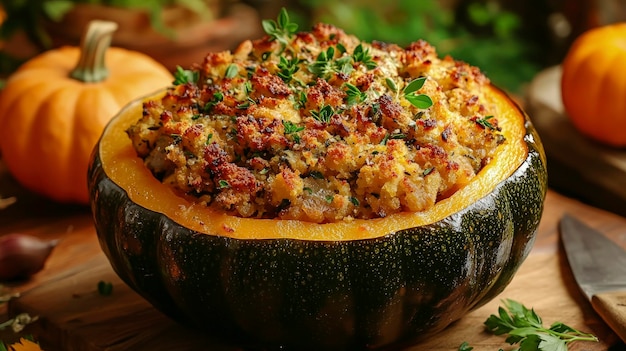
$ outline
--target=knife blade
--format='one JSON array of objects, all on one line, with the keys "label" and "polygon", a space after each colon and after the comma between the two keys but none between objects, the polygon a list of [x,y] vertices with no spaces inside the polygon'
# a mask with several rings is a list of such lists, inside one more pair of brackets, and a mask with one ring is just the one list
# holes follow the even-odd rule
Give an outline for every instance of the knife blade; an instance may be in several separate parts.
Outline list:
[{"label": "knife blade", "polygon": [[593,308],[600,316],[622,340],[626,343],[626,251],[602,234],[570,215],[565,214],[560,221],[560,229],[561,239],[571,269],[578,286],[590,301]]}]

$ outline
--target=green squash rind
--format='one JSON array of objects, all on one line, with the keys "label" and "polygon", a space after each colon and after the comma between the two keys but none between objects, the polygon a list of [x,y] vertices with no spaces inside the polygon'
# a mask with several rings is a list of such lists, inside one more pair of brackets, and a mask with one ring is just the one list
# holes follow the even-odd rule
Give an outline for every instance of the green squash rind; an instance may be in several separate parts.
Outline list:
[{"label": "green squash rind", "polygon": [[547,187],[546,159],[538,136],[526,115],[528,156],[519,168],[482,199],[436,223],[393,233],[378,238],[354,241],[311,241],[287,239],[263,240],[242,240],[197,233],[174,222],[166,216],[144,208],[131,201],[124,190],[110,179],[104,171],[96,145],[89,171],[89,186],[95,225],[101,246],[118,276],[157,308],[174,319],[210,334],[228,338],[241,344],[293,348],[305,350],[370,349],[396,344],[413,342],[441,330],[473,309],[491,300],[505,288],[530,251],[542,213]]}]

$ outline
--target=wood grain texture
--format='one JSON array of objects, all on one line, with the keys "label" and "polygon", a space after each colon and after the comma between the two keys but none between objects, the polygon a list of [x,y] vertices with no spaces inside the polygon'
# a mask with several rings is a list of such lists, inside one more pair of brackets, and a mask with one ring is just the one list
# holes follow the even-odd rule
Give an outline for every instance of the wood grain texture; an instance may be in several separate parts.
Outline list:
[{"label": "wood grain texture", "polygon": [[593,307],[620,337],[626,343],[626,291],[622,291],[620,292],[607,292],[599,293],[593,296],[591,302]]},{"label": "wood grain texture", "polygon": [[605,146],[591,140],[584,136],[577,130],[567,117],[562,103],[560,87],[561,67],[557,66],[545,70],[537,75],[530,84],[526,97],[525,107],[542,140],[548,160],[549,183],[551,187],[571,196],[579,198],[592,205],[626,216],[626,150]]},{"label": "wood grain texture", "polygon": [[[0,235],[18,231],[49,239],[60,238],[61,242],[53,252],[44,270],[27,281],[11,283],[9,287],[22,293],[21,297],[12,301],[9,306],[11,316],[25,311],[41,318],[38,322],[27,327],[26,332],[34,335],[48,351],[92,350],[96,351],[147,350],[203,350],[234,351],[238,349],[185,328],[164,316],[124,284],[113,272],[99,247],[89,210],[85,208],[54,204],[26,192],[9,179],[3,178],[0,171],[0,195],[5,196],[17,196],[18,202],[0,213]],[[466,340],[477,351],[510,350],[503,337],[486,333],[482,324],[491,314],[496,313],[502,299],[511,298],[533,308],[542,316],[545,324],[561,321],[583,331],[592,332],[601,339],[598,343],[576,343],[569,347],[571,351],[601,351],[626,349],[618,337],[597,314],[576,286],[559,242],[557,228],[559,218],[567,212],[606,234],[622,246],[626,248],[626,219],[553,192],[549,191],[534,247],[512,282],[500,296],[456,322],[437,336],[406,349],[411,350],[457,351],[460,344]],[[113,294],[108,297],[97,294],[97,283],[102,280],[114,283]]]}]

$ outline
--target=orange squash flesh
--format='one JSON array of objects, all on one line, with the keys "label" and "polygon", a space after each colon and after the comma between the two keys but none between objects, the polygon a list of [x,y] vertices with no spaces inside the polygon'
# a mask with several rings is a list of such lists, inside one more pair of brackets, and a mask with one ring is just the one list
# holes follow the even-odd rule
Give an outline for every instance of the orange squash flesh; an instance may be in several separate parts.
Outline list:
[{"label": "orange squash flesh", "polygon": [[[153,211],[166,214],[169,218],[187,228],[202,233],[241,239],[268,239],[285,238],[307,240],[330,240],[337,241],[375,238],[406,229],[421,226],[439,221],[475,202],[490,192],[503,180],[510,176],[525,160],[529,152],[526,142],[526,116],[506,94],[494,87],[490,87],[494,103],[500,112],[497,116],[499,125],[506,140],[488,165],[469,183],[451,196],[442,200],[429,210],[423,212],[394,214],[385,218],[364,220],[359,219],[343,222],[320,224],[291,220],[281,220],[242,218],[220,213],[176,194],[167,186],[160,183],[151,173],[136,154],[125,130],[141,116],[142,108],[141,100],[127,106],[106,127],[99,144],[99,151],[104,170],[112,181],[128,192],[128,196],[134,203]],[[150,99],[160,96],[162,92],[146,97]]]}]

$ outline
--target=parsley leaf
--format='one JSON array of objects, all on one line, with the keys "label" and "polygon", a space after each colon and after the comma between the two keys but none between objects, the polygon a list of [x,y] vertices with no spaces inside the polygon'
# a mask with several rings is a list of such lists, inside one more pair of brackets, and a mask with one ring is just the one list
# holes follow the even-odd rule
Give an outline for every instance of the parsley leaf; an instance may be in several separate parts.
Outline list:
[{"label": "parsley leaf", "polygon": [[[507,335],[506,341],[510,344],[519,344],[519,351],[567,351],[570,343],[577,341],[589,341],[596,342],[599,340],[593,334],[585,333],[577,330],[560,322],[553,323],[550,328],[545,328],[542,323],[542,319],[538,316],[534,310],[528,308],[522,304],[513,300],[508,299],[504,301],[504,307],[499,307],[497,315],[493,314],[484,322],[487,329],[496,335]],[[466,348],[459,348],[460,351],[467,350],[468,345],[464,342],[461,346]]]}]

